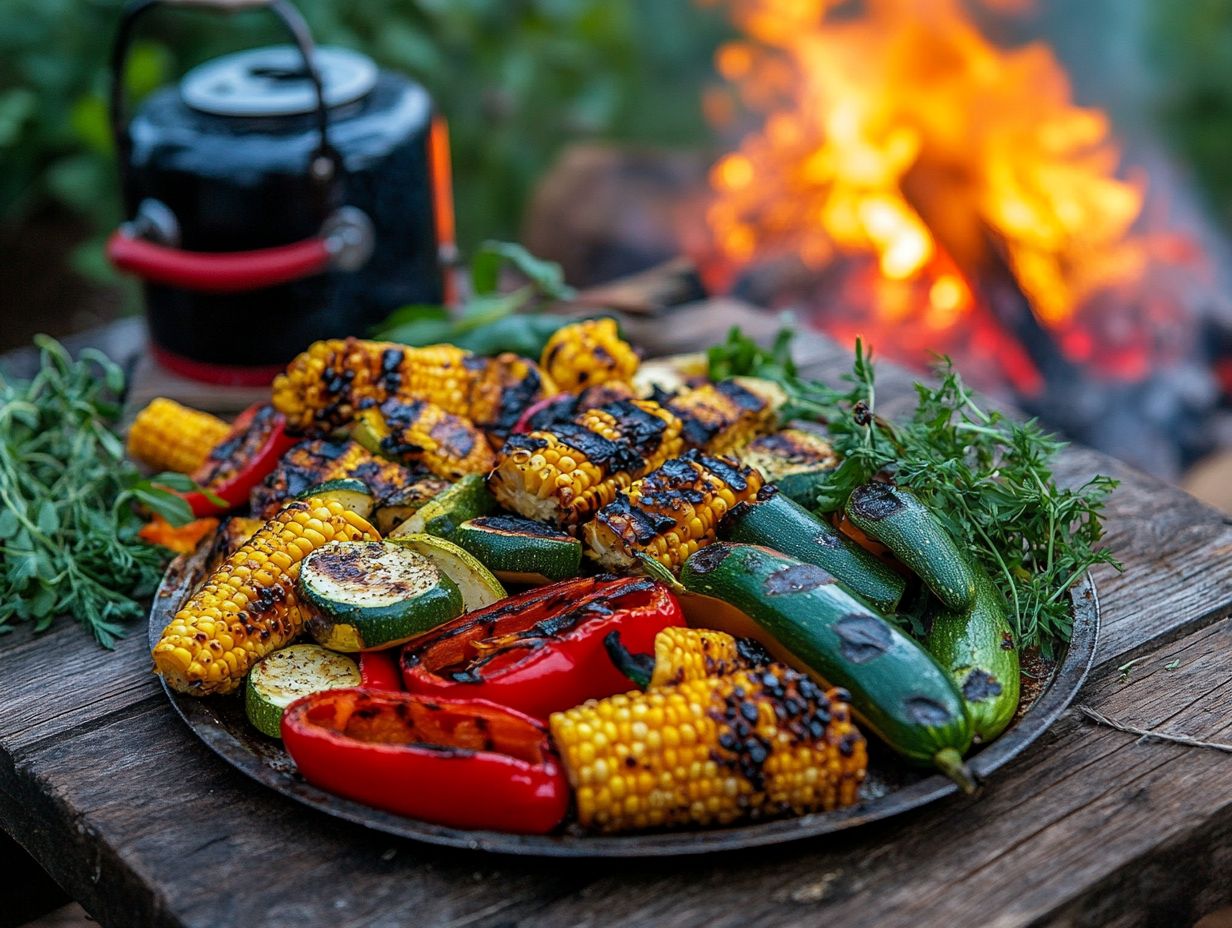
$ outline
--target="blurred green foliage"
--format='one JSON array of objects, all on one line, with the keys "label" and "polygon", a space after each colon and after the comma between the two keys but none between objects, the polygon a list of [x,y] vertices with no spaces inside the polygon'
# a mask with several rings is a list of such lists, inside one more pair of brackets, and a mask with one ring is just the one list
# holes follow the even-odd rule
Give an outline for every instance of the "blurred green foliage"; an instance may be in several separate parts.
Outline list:
[{"label": "blurred green foliage", "polygon": [[[692,0],[298,0],[318,42],[361,49],[384,66],[410,75],[429,88],[451,125],[459,232],[464,245],[490,237],[513,237],[529,187],[564,141],[596,136],[676,145],[705,137],[699,92],[711,74],[710,57],[727,28],[720,13],[700,9]],[[106,109],[107,61],[121,0],[1,0],[0,17],[0,222],[14,223],[50,201],[86,217],[101,234],[120,218]],[[125,80],[134,100],[203,60],[236,48],[286,41],[268,12],[251,11],[228,15],[171,8],[146,15]],[[80,254],[79,269],[102,272],[100,250],[93,243]]]},{"label": "blurred green foliage", "polygon": [[1159,105],[1161,121],[1167,128],[1174,146],[1193,166],[1211,195],[1213,208],[1224,225],[1232,228],[1232,0],[1157,0],[1153,5],[1150,51],[1161,75],[1166,75]]}]

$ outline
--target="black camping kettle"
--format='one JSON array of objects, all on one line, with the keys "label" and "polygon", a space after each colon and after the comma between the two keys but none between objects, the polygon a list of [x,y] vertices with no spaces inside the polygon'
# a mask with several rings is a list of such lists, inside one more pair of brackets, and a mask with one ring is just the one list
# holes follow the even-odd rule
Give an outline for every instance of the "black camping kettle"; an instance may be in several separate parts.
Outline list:
[{"label": "black camping kettle", "polygon": [[[111,115],[126,213],[130,218],[108,240],[107,253],[114,266],[142,278],[153,353],[164,367],[202,381],[253,385],[265,383],[294,355],[315,339],[362,334],[396,307],[443,301],[442,252],[451,251],[453,223],[446,130],[424,88],[402,76],[381,70],[365,55],[341,48],[315,48],[304,19],[287,0],[133,0],[123,10],[111,59]],[[243,51],[206,62],[187,73],[178,86],[159,89],[127,118],[122,75],[136,24],[146,12],[159,5],[231,10],[261,7],[280,19],[292,44]]]}]

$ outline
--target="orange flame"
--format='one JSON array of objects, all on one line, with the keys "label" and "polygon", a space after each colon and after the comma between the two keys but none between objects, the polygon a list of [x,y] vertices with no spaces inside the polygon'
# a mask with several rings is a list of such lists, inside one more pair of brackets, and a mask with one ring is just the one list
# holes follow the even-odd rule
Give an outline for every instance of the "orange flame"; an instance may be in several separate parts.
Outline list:
[{"label": "orange flame", "polygon": [[[965,277],[997,246],[1041,323],[1061,329],[1095,293],[1139,280],[1148,260],[1148,246],[1129,233],[1143,208],[1144,184],[1117,178],[1120,155],[1104,113],[1075,105],[1066,73],[1047,46],[1037,43],[1010,50],[996,47],[972,24],[959,0],[864,0],[855,16],[845,0],[725,0],[745,38],[721,47],[715,62],[745,108],[761,116],[761,126],[715,164],[710,175],[714,198],[707,216],[722,267],[729,272],[767,256],[791,254],[815,269],[827,266],[839,254],[868,256],[883,280],[922,286],[927,299],[923,324],[939,332],[957,326],[976,304]],[[891,302],[873,308],[884,321],[919,309]],[[982,0],[991,9],[1023,11],[1025,0]],[[712,97],[706,111],[726,120],[734,109]]]}]

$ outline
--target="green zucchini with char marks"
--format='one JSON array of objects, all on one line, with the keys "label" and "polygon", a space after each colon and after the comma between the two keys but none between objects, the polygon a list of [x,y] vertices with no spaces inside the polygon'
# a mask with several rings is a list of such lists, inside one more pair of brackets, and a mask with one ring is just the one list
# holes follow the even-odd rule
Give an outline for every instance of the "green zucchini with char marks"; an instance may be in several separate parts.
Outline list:
[{"label": "green zucchini with char marks", "polygon": [[856,527],[883,544],[913,569],[941,602],[924,644],[947,670],[965,698],[977,741],[989,742],[1004,730],[1016,713],[1020,692],[1020,662],[1003,597],[981,566],[962,550],[939,520],[909,490],[882,483],[872,483],[856,489],[848,502],[847,513]]},{"label": "green zucchini with char marks", "polygon": [[332,650],[350,652],[393,647],[426,632],[463,613],[464,604],[458,585],[430,560],[409,547],[390,542],[343,541],[326,544],[309,554],[302,562],[298,583],[301,595],[312,610],[306,627],[317,643]]},{"label": "green zucchini with char marks", "polygon": [[884,612],[894,612],[898,607],[906,586],[903,577],[862,547],[782,493],[766,486],[760,492],[758,501],[738,504],[720,525],[720,535],[732,541],[762,545],[811,563],[829,572],[847,589]]},{"label": "green zucchini with char marks", "polygon": [[718,542],[699,551],[684,564],[680,582],[687,591],[723,601],[746,615],[763,634],[757,637],[777,657],[804,668],[828,684],[849,690],[853,707],[865,724],[894,750],[912,761],[936,766],[969,792],[975,785],[962,757],[972,742],[971,723],[961,697],[947,674],[928,652],[842,588],[831,575],[819,567],[760,546]]},{"label": "green zucchini with char marks", "polygon": [[524,517],[499,514],[475,518],[462,523],[455,535],[455,542],[473,555],[499,578],[507,582],[541,584],[577,576],[581,568],[582,545],[580,540],[546,524]]}]

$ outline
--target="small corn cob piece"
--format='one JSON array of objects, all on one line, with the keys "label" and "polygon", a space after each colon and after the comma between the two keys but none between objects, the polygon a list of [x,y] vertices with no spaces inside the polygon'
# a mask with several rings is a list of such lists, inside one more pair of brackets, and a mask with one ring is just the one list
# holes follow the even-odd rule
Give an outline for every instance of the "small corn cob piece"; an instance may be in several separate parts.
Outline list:
[{"label": "small corn cob piece", "polygon": [[378,457],[354,441],[348,440],[340,442],[313,439],[301,442],[284,454],[278,465],[250,494],[250,504],[253,514],[264,519],[270,518],[288,501],[325,482],[346,478],[358,479],[365,483],[379,504],[414,482],[422,472],[411,470],[396,462]]},{"label": "small corn cob piece", "polygon": [[617,631],[611,632],[604,638],[604,644],[612,663],[638,687],[644,689],[674,685],[711,676],[723,675],[770,663],[770,657],[759,645],[748,640],[740,641],[724,631],[686,627],[668,627],[656,634],[652,654],[633,654],[626,649]]},{"label": "small corn cob piece", "polygon": [[573,421],[509,438],[499,456],[488,486],[499,503],[521,515],[573,531],[603,506],[614,500],[618,491],[681,451],[679,423],[674,416],[652,401],[621,401],[581,413]]},{"label": "small corn cob piece", "polygon": [[533,362],[509,354],[484,359],[452,345],[439,345],[417,348],[391,343],[350,338],[318,341],[294,359],[285,372],[274,379],[273,404],[286,418],[290,429],[322,435],[351,423],[358,409],[394,398],[407,402],[418,400],[430,401],[447,412],[469,418],[482,428],[508,432],[526,406],[554,390]]},{"label": "small corn cob piece", "polygon": [[611,381],[629,382],[638,369],[639,359],[633,348],[621,338],[615,320],[608,318],[578,321],[558,329],[547,341],[539,363],[560,389],[569,392],[576,392],[584,388]]},{"label": "small corn cob piece", "polygon": [[621,492],[584,527],[583,534],[588,554],[606,569],[622,572],[640,569],[639,553],[648,555],[675,572],[691,554],[715,540],[718,522],[738,503],[754,499],[764,484],[761,474],[728,458],[712,458],[693,448],[681,456],[671,460]]},{"label": "small corn cob piece", "polygon": [[301,631],[306,618],[295,588],[301,561],[312,551],[334,540],[379,540],[379,535],[365,520],[334,500],[312,498],[290,503],[214,571],[166,627],[152,653],[156,669],[174,690],[194,695],[233,692],[253,664],[271,652],[290,643]]},{"label": "small corn cob piece", "polygon": [[867,767],[866,741],[852,722],[847,692],[838,689],[824,690],[807,676],[775,663],[760,668],[591,701],[550,717],[550,728],[575,794],[580,825],[607,833],[683,825],[705,825],[830,810],[854,804]]},{"label": "small corn cob piece", "polygon": [[435,475],[454,480],[471,473],[486,473],[494,467],[495,457],[485,436],[469,420],[446,412],[439,407],[425,401],[402,402],[397,400],[388,400],[379,406],[362,409],[357,413],[356,439],[373,451],[407,465],[423,465]]},{"label": "small corn cob piece", "polygon": [[649,683],[649,687],[665,686],[727,674],[740,669],[749,669],[749,662],[739,651],[737,640],[731,635],[722,631],[684,627],[668,627],[657,633],[654,644],[654,669]]},{"label": "small corn cob piece", "polygon": [[663,404],[682,421],[682,434],[686,447],[699,448],[713,454],[721,454],[742,447],[757,435],[770,430],[775,426],[778,411],[786,400],[786,394],[776,383],[756,378],[736,377],[690,389],[668,400]]},{"label": "small corn cob piece", "polygon": [[230,428],[227,422],[213,415],[186,407],[170,399],[158,397],[153,400],[137,414],[128,434],[127,450],[130,457],[155,470],[191,474],[205,463],[211,451],[228,435]]}]

